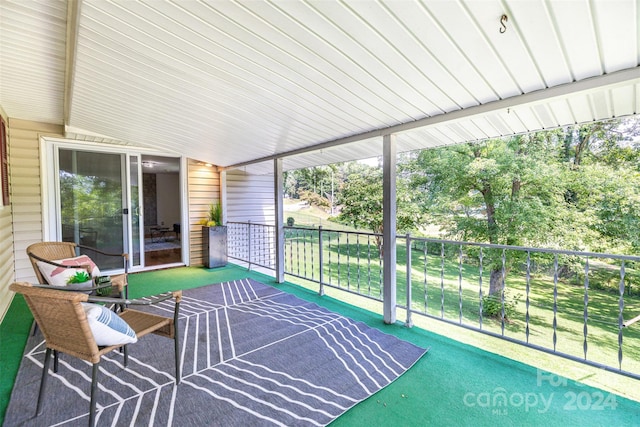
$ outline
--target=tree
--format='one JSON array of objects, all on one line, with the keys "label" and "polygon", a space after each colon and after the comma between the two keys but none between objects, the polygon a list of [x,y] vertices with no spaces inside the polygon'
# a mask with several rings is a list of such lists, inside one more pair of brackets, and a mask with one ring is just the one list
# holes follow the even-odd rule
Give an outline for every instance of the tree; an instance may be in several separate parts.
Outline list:
[{"label": "tree", "polygon": [[[405,167],[412,173],[412,186],[417,194],[425,194],[421,207],[431,216],[431,220],[444,226],[449,235],[466,240],[486,242],[494,244],[529,245],[546,243],[549,236],[538,231],[553,228],[556,217],[554,213],[562,210],[563,190],[558,181],[560,175],[548,158],[557,157],[554,147],[554,139],[549,135],[533,134],[513,137],[507,140],[491,140],[483,142],[423,151]],[[500,262],[495,255],[492,263],[489,294],[501,291],[504,286]]]},{"label": "tree", "polygon": [[[383,187],[382,183],[383,175],[382,169],[355,163],[350,166],[346,180],[342,183],[338,198],[338,202],[341,208],[341,212],[338,218],[340,222],[377,233],[376,240],[380,255],[382,256],[382,243],[380,235],[383,231]],[[417,205],[414,201],[405,179],[398,178],[396,185],[397,199],[397,214],[396,219],[398,231],[408,231],[416,229],[421,222],[421,214]]]}]

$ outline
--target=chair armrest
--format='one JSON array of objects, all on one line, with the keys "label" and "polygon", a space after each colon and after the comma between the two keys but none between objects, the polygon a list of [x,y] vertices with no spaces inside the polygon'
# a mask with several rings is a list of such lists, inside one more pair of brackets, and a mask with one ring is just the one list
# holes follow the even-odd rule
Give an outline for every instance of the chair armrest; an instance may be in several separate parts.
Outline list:
[{"label": "chair armrest", "polygon": [[111,283],[107,283],[102,285],[90,287],[79,287],[71,285],[66,286],[62,287],[45,284],[32,284],[33,287],[37,287],[41,288],[57,290],[63,291],[78,292],[84,292],[96,290],[105,288],[112,287]]},{"label": "chair armrest", "polygon": [[102,251],[92,247],[78,244],[75,247],[91,251],[107,256],[113,256],[122,257],[128,259],[128,253],[111,253]]},{"label": "chair armrest", "polygon": [[122,298],[116,298],[93,296],[89,296],[88,301],[93,302],[109,303],[129,305],[151,305],[174,298],[175,294],[179,293],[181,298],[181,290],[176,292],[169,292],[152,296],[147,299],[133,299],[131,300]]}]

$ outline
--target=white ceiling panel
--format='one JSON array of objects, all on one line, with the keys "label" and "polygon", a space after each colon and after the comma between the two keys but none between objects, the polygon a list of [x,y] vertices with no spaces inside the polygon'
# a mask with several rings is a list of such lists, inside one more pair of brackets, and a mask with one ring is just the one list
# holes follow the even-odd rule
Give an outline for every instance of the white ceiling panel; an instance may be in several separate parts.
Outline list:
[{"label": "white ceiling panel", "polygon": [[640,6],[638,0],[536,0],[380,1],[298,0],[284,1],[56,0],[1,0],[0,5],[0,106],[9,118],[65,124],[70,138],[152,148],[228,167],[242,165],[243,169],[271,174],[273,158],[283,157],[285,170],[380,155],[382,134],[397,133],[398,150],[410,150],[496,137],[639,113]]},{"label": "white ceiling panel", "polygon": [[63,124],[64,76],[65,68],[66,2],[51,2],[43,3],[15,0],[2,0],[0,7],[0,106],[11,116],[56,124]]},{"label": "white ceiling panel", "polygon": [[[599,44],[599,37],[589,0],[577,0],[575,1],[562,1],[548,2],[551,15],[555,26],[558,30],[558,40],[567,59],[572,77],[572,81],[583,79],[604,73],[601,57],[601,48]],[[585,46],[590,46],[586,50]]]},{"label": "white ceiling panel", "polygon": [[548,108],[551,110],[556,121],[556,125],[560,125],[564,123],[576,123],[577,121],[569,104],[567,99],[563,99],[553,100],[547,103]]}]

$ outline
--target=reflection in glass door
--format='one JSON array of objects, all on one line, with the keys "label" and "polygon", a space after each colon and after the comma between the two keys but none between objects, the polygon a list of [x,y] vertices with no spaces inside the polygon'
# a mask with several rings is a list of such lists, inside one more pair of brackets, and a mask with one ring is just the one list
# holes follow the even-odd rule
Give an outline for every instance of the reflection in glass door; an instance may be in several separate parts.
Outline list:
[{"label": "reflection in glass door", "polygon": [[142,189],[140,185],[140,177],[141,173],[140,166],[140,155],[129,155],[129,176],[130,212],[131,224],[130,235],[132,235],[130,253],[133,255],[130,257],[132,266],[135,267],[143,265],[144,261],[144,255],[141,249],[141,231],[142,227],[141,220],[141,193]]},{"label": "reflection in glass door", "polygon": [[[60,148],[59,153],[60,223],[62,240],[75,242],[79,244],[89,246],[108,253],[124,253],[125,231],[123,210],[126,206],[125,187],[123,183],[124,155],[120,154],[80,151]],[[99,258],[95,260],[101,269],[122,269],[121,260],[114,257]],[[93,259],[98,255],[90,254]]]}]

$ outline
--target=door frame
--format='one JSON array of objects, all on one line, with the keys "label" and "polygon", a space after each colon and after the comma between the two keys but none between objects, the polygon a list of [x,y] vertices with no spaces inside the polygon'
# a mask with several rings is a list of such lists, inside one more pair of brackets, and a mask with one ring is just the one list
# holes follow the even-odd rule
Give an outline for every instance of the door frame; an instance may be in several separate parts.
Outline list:
[{"label": "door frame", "polygon": [[[178,155],[140,147],[124,146],[66,139],[51,137],[40,137],[40,181],[42,212],[42,241],[60,241],[62,237],[58,225],[60,221],[57,203],[60,189],[58,178],[56,174],[58,167],[58,148],[86,151],[100,152],[125,155],[125,168],[123,172],[126,190],[126,207],[131,213],[130,174],[129,155],[152,155],[157,156],[179,158],[180,164],[179,180],[180,184],[181,224],[188,224],[188,207],[186,175],[187,159]],[[189,265],[189,233],[182,233],[182,261],[183,265]],[[131,236],[132,226],[131,215],[127,215],[127,228],[129,237],[125,243],[126,252],[130,253],[132,246]],[[150,270],[159,267],[155,266],[150,267],[132,266],[132,256],[129,260],[129,271],[133,272],[138,271]],[[144,251],[144,232],[141,236],[140,248]],[[120,270],[114,270],[114,274]],[[142,211],[144,216],[144,205]]]}]

